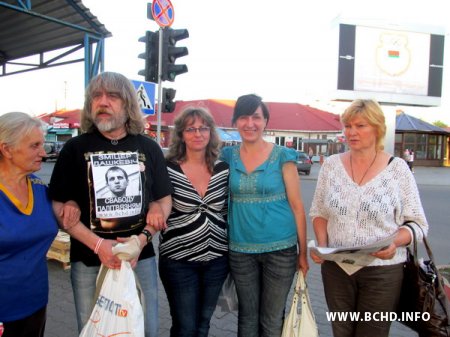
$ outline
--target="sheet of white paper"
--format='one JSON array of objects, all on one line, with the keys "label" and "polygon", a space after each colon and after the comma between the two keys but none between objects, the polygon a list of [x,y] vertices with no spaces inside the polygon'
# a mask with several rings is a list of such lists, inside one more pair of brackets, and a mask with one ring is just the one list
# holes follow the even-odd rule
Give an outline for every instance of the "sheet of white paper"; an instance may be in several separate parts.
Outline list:
[{"label": "sheet of white paper", "polygon": [[316,255],[325,260],[333,261],[341,263],[345,263],[350,265],[365,266],[371,263],[375,258],[375,257],[369,254],[378,251],[389,246],[393,241],[395,237],[395,234],[384,239],[368,245],[363,246],[351,247],[341,247],[337,248],[329,247],[317,247],[314,240],[309,241],[308,246]]}]

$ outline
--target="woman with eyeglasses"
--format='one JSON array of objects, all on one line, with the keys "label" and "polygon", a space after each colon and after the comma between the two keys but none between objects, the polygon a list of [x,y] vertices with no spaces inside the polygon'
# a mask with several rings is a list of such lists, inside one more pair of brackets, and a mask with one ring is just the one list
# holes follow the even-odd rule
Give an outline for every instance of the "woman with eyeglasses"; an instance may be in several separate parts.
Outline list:
[{"label": "woman with eyeglasses", "polygon": [[222,157],[230,166],[229,260],[231,274],[235,282],[239,302],[238,337],[281,336],[286,301],[296,270],[301,269],[305,276],[308,270],[306,239],[306,217],[301,195],[299,178],[296,166],[297,154],[295,150],[267,142],[263,137],[264,131],[270,118],[268,107],[258,96],[252,94],[239,97],[235,105],[232,122],[237,128],[242,140],[240,145],[223,148]]},{"label": "woman with eyeglasses", "polygon": [[168,298],[172,320],[170,336],[175,337],[193,336],[198,337],[208,337],[210,320],[215,309],[220,291],[228,272],[227,207],[229,165],[218,160],[219,148],[219,140],[212,117],[206,109],[190,107],[181,112],[175,120],[168,154],[166,158],[168,172],[174,188],[172,210],[167,222],[167,228],[161,232],[159,252],[159,273]]}]

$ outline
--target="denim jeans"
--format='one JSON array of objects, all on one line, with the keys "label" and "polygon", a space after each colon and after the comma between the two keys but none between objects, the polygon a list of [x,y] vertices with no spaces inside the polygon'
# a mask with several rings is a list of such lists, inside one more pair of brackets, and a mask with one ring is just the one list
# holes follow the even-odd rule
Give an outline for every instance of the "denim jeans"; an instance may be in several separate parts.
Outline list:
[{"label": "denim jeans", "polygon": [[[76,262],[71,264],[71,279],[74,297],[75,307],[77,316],[78,330],[81,331],[88,320],[92,311],[95,301],[96,279],[100,266],[87,267],[83,262]],[[140,260],[135,268],[136,276],[139,281],[143,291],[145,300],[144,316],[145,332],[145,337],[158,337],[158,292],[156,262],[155,257]]]},{"label": "denim jeans", "polygon": [[170,332],[170,337],[207,337],[209,330],[211,318],[216,306],[217,302],[223,283],[227,276],[228,270],[228,257],[220,257],[211,261],[201,262],[188,262],[165,258],[160,256],[159,261],[159,274],[167,295],[172,319],[172,326]]},{"label": "denim jeans", "polygon": [[238,337],[280,337],[282,330],[286,300],[291,287],[297,264],[297,247],[294,246],[283,250],[264,253],[253,254],[233,252],[229,251],[229,257],[231,272],[235,282],[239,302],[238,325]]},{"label": "denim jeans", "polygon": [[[325,296],[329,310],[333,312],[362,312],[381,313],[395,312],[399,299],[403,277],[403,264],[364,267],[353,274],[349,276],[336,262],[325,261],[321,267]],[[391,321],[383,319],[377,320],[373,319],[365,321],[355,321],[349,320],[332,322],[333,335],[337,337],[352,336],[356,337],[361,336],[370,336],[385,337],[389,336]]]}]

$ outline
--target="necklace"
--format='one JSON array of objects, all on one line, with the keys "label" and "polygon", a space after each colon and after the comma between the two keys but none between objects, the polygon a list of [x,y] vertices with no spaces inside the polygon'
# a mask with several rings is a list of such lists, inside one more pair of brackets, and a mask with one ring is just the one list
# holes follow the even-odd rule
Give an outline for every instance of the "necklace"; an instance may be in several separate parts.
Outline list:
[{"label": "necklace", "polygon": [[106,137],[109,138],[112,145],[114,145],[114,146],[118,144],[120,139],[124,138],[127,134],[126,132],[123,133],[117,137],[116,138],[112,138]]},{"label": "necklace", "polygon": [[[378,152],[377,150],[374,158],[369,166],[364,173],[358,184],[359,185],[361,185],[361,183],[370,169],[373,165],[377,157]],[[352,156],[350,151],[350,163],[352,179],[356,184],[356,182],[354,178],[353,168],[352,163]]]}]

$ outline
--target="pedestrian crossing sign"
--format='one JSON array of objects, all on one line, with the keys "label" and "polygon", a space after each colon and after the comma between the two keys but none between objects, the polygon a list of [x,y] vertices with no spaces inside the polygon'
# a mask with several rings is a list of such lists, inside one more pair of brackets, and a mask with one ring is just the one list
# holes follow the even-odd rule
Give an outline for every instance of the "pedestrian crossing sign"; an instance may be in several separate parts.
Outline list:
[{"label": "pedestrian crossing sign", "polygon": [[131,80],[135,88],[138,102],[140,106],[143,113],[149,115],[155,115],[155,95],[156,83],[150,82]]}]

